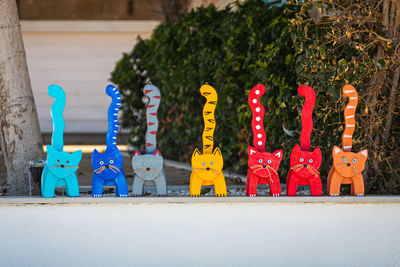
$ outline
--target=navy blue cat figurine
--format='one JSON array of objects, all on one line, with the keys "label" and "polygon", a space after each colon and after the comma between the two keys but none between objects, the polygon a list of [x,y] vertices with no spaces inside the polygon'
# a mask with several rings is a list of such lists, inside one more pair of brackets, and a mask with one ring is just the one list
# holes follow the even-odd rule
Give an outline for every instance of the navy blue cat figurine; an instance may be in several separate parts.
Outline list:
[{"label": "navy blue cat figurine", "polygon": [[114,85],[108,85],[106,88],[106,94],[112,98],[112,101],[108,110],[108,129],[106,137],[107,148],[105,153],[99,153],[95,148],[92,154],[92,167],[94,172],[92,180],[92,197],[102,197],[103,193],[103,185],[116,185],[116,193],[118,197],[128,197],[128,189],[124,172],[122,168],[123,164],[123,158],[121,153],[117,146],[117,142],[116,140],[119,127],[117,115],[121,104],[121,96],[119,91]]}]

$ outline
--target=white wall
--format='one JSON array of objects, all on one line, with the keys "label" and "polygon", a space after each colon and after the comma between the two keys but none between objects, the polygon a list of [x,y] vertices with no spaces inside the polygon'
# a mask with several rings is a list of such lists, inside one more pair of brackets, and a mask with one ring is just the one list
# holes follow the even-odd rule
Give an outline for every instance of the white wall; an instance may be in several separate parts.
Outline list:
[{"label": "white wall", "polygon": [[180,266],[400,266],[400,203],[377,204],[301,203],[149,203],[73,204],[21,206],[0,206],[0,261],[3,266]]},{"label": "white wall", "polygon": [[65,132],[84,132],[88,133],[101,132],[107,132],[107,111],[110,99],[105,93],[105,89],[117,61],[122,57],[122,53],[131,51],[138,35],[147,39],[158,22],[156,21],[21,21],[29,72],[36,104],[38,109],[40,125],[42,132],[52,132],[52,125],[49,111],[54,100],[47,95],[47,87],[52,83],[56,83],[65,89],[67,96],[67,103],[64,112],[64,118],[66,122]]}]

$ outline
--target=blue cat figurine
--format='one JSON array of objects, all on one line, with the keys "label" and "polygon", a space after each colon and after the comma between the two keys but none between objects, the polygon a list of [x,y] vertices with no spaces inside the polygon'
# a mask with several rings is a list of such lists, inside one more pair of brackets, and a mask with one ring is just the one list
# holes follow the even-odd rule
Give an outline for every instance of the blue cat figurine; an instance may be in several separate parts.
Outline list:
[{"label": "blue cat figurine", "polygon": [[46,164],[42,173],[41,186],[41,192],[43,197],[54,197],[55,189],[57,187],[66,186],[66,194],[70,197],[79,197],[79,186],[76,173],[78,169],[80,161],[82,157],[82,151],[80,150],[71,153],[63,151],[64,142],[63,141],[63,136],[65,124],[63,117],[63,112],[66,101],[65,91],[59,86],[53,84],[48,87],[48,95],[56,99],[55,100],[51,108],[51,116],[53,124],[53,130],[51,142],[51,145],[47,145],[47,149],[46,151],[47,155]]},{"label": "blue cat figurine", "polygon": [[116,138],[119,127],[117,115],[121,104],[121,96],[119,91],[114,85],[108,85],[106,88],[106,94],[112,98],[112,101],[108,110],[108,129],[106,139],[107,147],[105,153],[99,153],[95,148],[92,154],[92,167],[94,172],[92,180],[92,197],[103,197],[103,185],[116,185],[116,193],[118,197],[128,197],[128,189],[124,172],[122,168],[123,164],[123,158],[121,153],[117,146]]}]

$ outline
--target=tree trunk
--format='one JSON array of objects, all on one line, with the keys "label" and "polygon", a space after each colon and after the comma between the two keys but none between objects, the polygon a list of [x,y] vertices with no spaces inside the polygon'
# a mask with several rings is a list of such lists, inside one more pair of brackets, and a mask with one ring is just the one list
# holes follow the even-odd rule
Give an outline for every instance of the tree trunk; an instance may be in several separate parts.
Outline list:
[{"label": "tree trunk", "polygon": [[[29,169],[29,161],[36,160],[44,158],[41,136],[36,108],[33,96],[26,62],[26,58],[18,15],[16,1],[14,0],[0,0],[0,142],[4,157],[7,173],[7,179],[9,187],[8,192],[9,195],[28,195],[30,190],[28,181]],[[38,185],[33,185],[37,193]]]}]

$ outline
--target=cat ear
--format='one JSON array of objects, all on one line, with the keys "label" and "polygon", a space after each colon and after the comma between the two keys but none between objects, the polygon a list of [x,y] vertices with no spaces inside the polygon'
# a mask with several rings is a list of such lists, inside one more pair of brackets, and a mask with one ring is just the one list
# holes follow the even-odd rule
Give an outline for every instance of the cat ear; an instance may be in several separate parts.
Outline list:
[{"label": "cat ear", "polygon": [[365,148],[365,150],[363,150],[357,153],[358,154],[364,156],[366,159],[368,156],[368,152]]},{"label": "cat ear", "polygon": [[162,155],[158,149],[156,149],[153,154],[155,156],[163,157],[162,156]]},{"label": "cat ear", "polygon": [[92,156],[97,156],[101,154],[96,150],[98,149],[94,149],[93,153],[92,151]]},{"label": "cat ear", "polygon": [[52,146],[51,145],[47,145],[47,149],[46,150],[47,154],[53,154],[57,152],[56,149]]},{"label": "cat ear", "polygon": [[278,150],[273,153],[273,154],[276,158],[281,159],[282,159],[283,154],[283,150],[281,149]]},{"label": "cat ear", "polygon": [[214,149],[213,155],[217,155],[222,156],[222,154],[219,148],[218,147]]},{"label": "cat ear", "polygon": [[249,146],[248,149],[248,155],[251,156],[257,152],[256,149],[255,149],[251,146]]},{"label": "cat ear", "polygon": [[322,155],[321,151],[319,147],[316,147],[312,153],[312,156],[313,154],[315,160],[319,159],[320,160],[322,159]]},{"label": "cat ear", "polygon": [[193,153],[192,156],[192,158],[197,156],[201,156],[201,155],[200,151],[196,148]]},{"label": "cat ear", "polygon": [[341,148],[340,150],[340,147],[336,146],[335,145],[332,151],[333,156],[335,156],[337,154],[341,152],[343,152]]},{"label": "cat ear", "polygon": [[77,162],[79,162],[81,160],[82,156],[82,150],[80,150],[73,152],[72,155]]},{"label": "cat ear", "polygon": [[301,151],[300,146],[297,144],[296,144],[292,151],[292,154],[300,153]]},{"label": "cat ear", "polygon": [[133,154],[133,158],[135,158],[137,156],[141,156],[141,154],[138,149],[136,149]]}]

